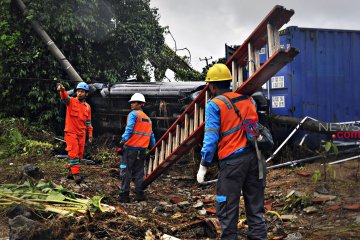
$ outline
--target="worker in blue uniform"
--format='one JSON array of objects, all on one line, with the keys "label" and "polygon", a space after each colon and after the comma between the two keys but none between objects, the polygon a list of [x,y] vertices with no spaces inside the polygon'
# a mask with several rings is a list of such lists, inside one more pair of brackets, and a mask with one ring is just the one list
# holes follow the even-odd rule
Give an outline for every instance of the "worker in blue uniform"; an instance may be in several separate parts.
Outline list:
[{"label": "worker in blue uniform", "polygon": [[[207,71],[206,81],[213,98],[208,101],[205,111],[205,132],[201,154],[202,158],[196,180],[200,183],[204,182],[204,178],[208,167],[211,163],[216,149],[218,149],[218,156],[219,160],[218,165],[219,172],[216,190],[216,213],[222,229],[221,235],[221,239],[238,239],[238,232],[237,227],[239,215],[239,203],[241,190],[243,195],[245,204],[245,209],[248,227],[247,235],[248,239],[267,239],[266,226],[264,218],[264,200],[265,178],[259,177],[258,161],[255,150],[248,145],[245,129],[241,128],[243,120],[258,122],[258,116],[256,112],[256,105],[252,98],[247,96],[236,93],[230,91],[231,73],[225,64],[216,64]],[[236,113],[234,109],[238,109],[241,117]]]},{"label": "worker in blue uniform", "polygon": [[144,166],[146,153],[146,149],[155,145],[156,141],[152,129],[152,123],[149,117],[143,112],[142,108],[145,103],[145,97],[140,93],[136,93],[130,98],[131,111],[128,115],[126,128],[119,145],[120,149],[124,147],[123,154],[123,161],[120,167],[122,167],[121,171],[125,171],[120,188],[119,201],[125,203],[130,201],[129,195],[130,189],[130,182],[133,177],[135,180],[135,190],[136,194],[135,201],[142,201],[146,199],[145,197],[143,185],[144,177]]}]

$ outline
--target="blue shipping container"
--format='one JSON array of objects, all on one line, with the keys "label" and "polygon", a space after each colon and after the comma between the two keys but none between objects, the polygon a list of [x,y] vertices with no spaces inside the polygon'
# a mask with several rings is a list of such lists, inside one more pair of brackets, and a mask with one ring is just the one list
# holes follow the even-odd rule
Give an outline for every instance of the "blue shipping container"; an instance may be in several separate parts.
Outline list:
[{"label": "blue shipping container", "polygon": [[[320,29],[289,27],[281,31],[280,42],[285,49],[288,45],[300,49],[299,55],[290,63],[283,68],[269,81],[270,91],[270,97],[271,113],[301,118],[309,116],[322,121],[329,122],[333,122],[356,121],[360,119],[360,31],[346,30]],[[267,88],[264,93],[267,94]]]}]

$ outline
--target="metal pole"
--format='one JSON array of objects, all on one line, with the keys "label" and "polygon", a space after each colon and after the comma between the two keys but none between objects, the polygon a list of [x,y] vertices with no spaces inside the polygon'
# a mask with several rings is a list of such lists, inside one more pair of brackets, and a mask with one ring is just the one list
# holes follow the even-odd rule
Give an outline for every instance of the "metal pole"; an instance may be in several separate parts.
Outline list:
[{"label": "metal pole", "polygon": [[217,179],[213,179],[215,180],[205,181],[200,184],[202,185],[206,185],[210,184],[215,183],[219,180]]},{"label": "metal pole", "polygon": [[[269,169],[273,169],[282,167],[292,165],[292,166],[297,164],[300,163],[309,161],[318,159],[323,157],[324,156],[318,155],[316,156],[310,157],[302,159],[291,161],[284,163],[279,164],[268,167],[266,168]],[[338,153],[339,154],[353,153],[358,150],[360,149],[359,147],[355,147],[350,149],[344,150]],[[332,156],[336,154],[334,153],[332,153],[327,156]]]},{"label": "metal pole", "polygon": [[288,162],[275,165],[268,167],[266,168],[269,169],[273,169],[282,167],[291,165],[292,166],[297,164],[300,163],[309,161],[322,158],[322,156],[318,155],[320,156],[315,156],[307,158],[296,160]]},{"label": "metal pole", "polygon": [[360,158],[360,155],[356,156],[355,156],[341,160],[335,161],[328,164],[330,165],[339,163],[344,162],[355,159]]},{"label": "metal pole", "polygon": [[[48,48],[52,54],[59,62],[63,68],[67,73],[71,80],[78,82],[82,82],[83,80],[63,54],[56,45],[46,32],[36,20],[30,20],[30,22],[33,28],[47,46]],[[23,0],[15,0],[15,2],[21,11],[24,16],[26,16],[26,5],[21,1]]]},{"label": "metal pole", "polygon": [[315,121],[317,121],[317,120],[307,116],[308,117],[303,118],[301,121],[290,134],[284,141],[275,151],[266,161],[267,162],[268,162],[274,158],[275,156],[287,142],[295,133],[300,127],[307,119],[311,119]]}]

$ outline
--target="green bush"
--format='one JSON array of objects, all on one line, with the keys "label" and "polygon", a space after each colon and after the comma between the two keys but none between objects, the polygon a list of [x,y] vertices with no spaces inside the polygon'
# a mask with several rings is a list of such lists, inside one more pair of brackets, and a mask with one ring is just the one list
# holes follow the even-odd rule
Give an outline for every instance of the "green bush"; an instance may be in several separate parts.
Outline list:
[{"label": "green bush", "polygon": [[33,156],[47,154],[53,149],[53,145],[47,142],[36,140],[30,139],[26,136],[25,131],[31,132],[36,129],[32,129],[28,124],[28,120],[22,118],[18,119],[12,118],[2,118],[0,121],[0,131],[1,135],[0,140],[0,159],[4,159],[10,157],[15,157],[19,155],[31,155]]}]

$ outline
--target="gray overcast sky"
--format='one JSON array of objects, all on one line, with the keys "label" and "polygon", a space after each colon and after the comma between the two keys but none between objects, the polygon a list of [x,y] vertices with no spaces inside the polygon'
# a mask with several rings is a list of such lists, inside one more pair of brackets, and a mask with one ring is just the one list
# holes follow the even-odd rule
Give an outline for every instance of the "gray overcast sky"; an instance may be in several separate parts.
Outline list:
[{"label": "gray overcast sky", "polygon": [[[248,1],[236,0],[151,0],[151,6],[159,8],[160,18],[160,24],[163,26],[168,26],[176,42],[178,49],[187,48],[190,50],[192,59],[191,64],[195,69],[200,70],[205,66],[205,61],[200,61],[199,58],[210,57],[217,59],[224,56],[224,44],[237,45],[242,43],[275,5],[281,5],[288,9],[293,9],[295,13],[286,26],[292,26],[318,28],[343,29],[360,30],[360,0],[295,0],[280,0],[276,1],[272,0],[252,0]],[[165,39],[169,46],[175,49],[175,43],[168,34]],[[190,55],[185,51],[179,51],[178,55]]]}]

